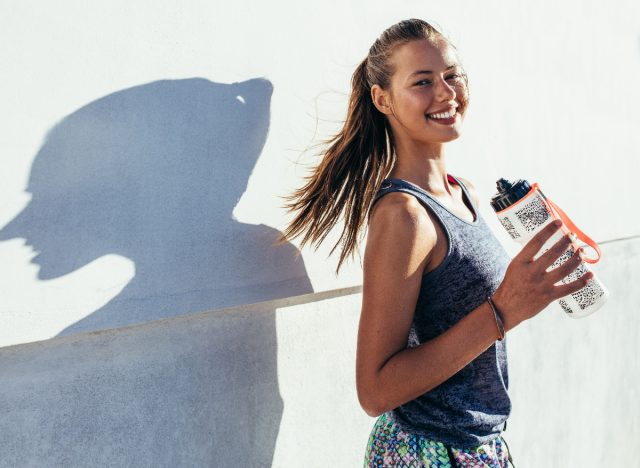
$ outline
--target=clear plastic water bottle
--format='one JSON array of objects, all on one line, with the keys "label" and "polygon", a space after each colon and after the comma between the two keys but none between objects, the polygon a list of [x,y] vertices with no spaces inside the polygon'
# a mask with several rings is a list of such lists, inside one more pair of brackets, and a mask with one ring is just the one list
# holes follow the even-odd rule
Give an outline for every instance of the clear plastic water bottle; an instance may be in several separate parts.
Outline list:
[{"label": "clear plastic water bottle", "polygon": [[[543,194],[536,182],[532,186],[528,181],[521,179],[514,182],[502,178],[497,181],[498,193],[491,198],[491,204],[500,222],[514,240],[524,245],[539,231],[558,218],[563,221],[563,226],[542,247],[535,258],[537,258],[549,249],[565,234],[569,234],[574,241],[565,252],[547,270],[555,269],[569,259],[580,247],[575,240],[580,239],[595,250],[597,258],[584,258],[580,265],[569,275],[556,284],[565,284],[575,280],[591,270],[585,263],[597,263],[601,258],[601,251],[597,244],[580,230],[559,207]],[[583,288],[558,300],[559,304],[569,317],[580,318],[589,315],[597,310],[608,300],[609,292],[594,275]]]}]

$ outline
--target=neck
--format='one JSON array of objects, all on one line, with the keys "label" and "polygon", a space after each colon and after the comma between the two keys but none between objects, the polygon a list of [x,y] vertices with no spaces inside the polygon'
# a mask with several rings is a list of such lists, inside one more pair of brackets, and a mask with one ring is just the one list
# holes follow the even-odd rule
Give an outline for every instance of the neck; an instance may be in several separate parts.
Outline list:
[{"label": "neck", "polygon": [[416,152],[403,152],[397,151],[396,163],[388,177],[406,180],[422,188],[435,196],[451,196],[453,192],[447,177],[446,167],[442,147],[440,151],[420,153]]}]

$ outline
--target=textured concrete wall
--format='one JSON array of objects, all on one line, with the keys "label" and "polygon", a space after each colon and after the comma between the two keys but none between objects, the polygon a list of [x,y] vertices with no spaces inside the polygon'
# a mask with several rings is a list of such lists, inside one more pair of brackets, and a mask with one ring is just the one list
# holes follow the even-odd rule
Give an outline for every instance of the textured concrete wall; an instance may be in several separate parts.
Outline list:
[{"label": "textured concrete wall", "polygon": [[0,431],[1,467],[75,466],[206,467],[329,466],[318,447],[330,448],[331,466],[356,466],[364,453],[369,419],[358,407],[354,384],[354,353],[359,301],[357,290],[317,294],[164,320],[121,329],[82,334],[0,349]]},{"label": "textured concrete wall", "polygon": [[336,257],[326,258],[340,231],[333,231],[318,250],[292,243],[275,249],[271,245],[286,222],[281,197],[300,185],[312,152],[300,153],[316,139],[331,136],[344,117],[351,73],[378,34],[395,21],[416,16],[435,22],[455,42],[470,77],[472,98],[462,138],[448,146],[447,169],[474,182],[481,200],[480,210],[512,256],[518,249],[495,219],[488,203],[498,177],[533,180],[603,247],[603,261],[594,267],[611,293],[610,302],[590,318],[570,321],[556,305],[512,332],[509,338],[513,414],[505,435],[520,466],[553,467],[632,466],[639,437],[637,320],[640,217],[632,216],[640,167],[637,105],[640,99],[639,3],[625,0],[611,5],[548,1],[531,5],[500,1],[454,4],[407,1],[392,7],[383,0],[308,4],[297,2],[109,2],[98,5],[66,0],[54,3],[6,2],[0,4],[0,42],[3,56],[0,179],[0,466],[359,466],[373,421],[357,405],[353,373],[361,272],[357,259],[335,276]]},{"label": "textured concrete wall", "polygon": [[[359,408],[355,391],[355,341],[361,296],[357,289],[319,293],[243,307],[162,320],[121,329],[84,334],[0,349],[0,429],[1,467],[94,466],[204,467],[209,466],[343,467],[360,466],[373,420]],[[640,268],[640,238],[602,244],[605,262],[596,272],[611,292],[611,298],[597,313],[582,319],[570,319],[555,303],[508,334],[510,388],[514,408],[505,435],[518,467],[565,467],[633,466],[640,436],[640,336],[639,294]]]}]

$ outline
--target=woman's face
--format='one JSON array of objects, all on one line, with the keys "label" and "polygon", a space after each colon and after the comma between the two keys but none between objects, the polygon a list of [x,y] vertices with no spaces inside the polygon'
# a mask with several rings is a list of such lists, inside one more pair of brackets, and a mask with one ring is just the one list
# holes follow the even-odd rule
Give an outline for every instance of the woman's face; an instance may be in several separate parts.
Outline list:
[{"label": "woman's face", "polygon": [[454,49],[442,38],[435,44],[425,39],[412,41],[401,46],[395,51],[391,59],[396,70],[392,77],[389,95],[390,112],[386,112],[396,138],[410,138],[416,142],[433,143],[441,143],[450,141],[459,137],[467,101],[467,90],[461,66],[458,64]]}]

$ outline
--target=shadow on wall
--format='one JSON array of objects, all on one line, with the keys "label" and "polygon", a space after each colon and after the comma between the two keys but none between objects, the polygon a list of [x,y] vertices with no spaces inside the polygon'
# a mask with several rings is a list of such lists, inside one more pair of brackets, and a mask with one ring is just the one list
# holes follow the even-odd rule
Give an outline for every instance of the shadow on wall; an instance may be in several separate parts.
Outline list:
[{"label": "shadow on wall", "polygon": [[[293,245],[272,246],[280,232],[267,226],[243,224],[232,218],[232,211],[244,191],[268,134],[272,83],[260,78],[230,85],[214,83],[204,79],[161,80],[110,94],[85,106],[63,119],[50,131],[33,164],[28,187],[33,197],[27,207],[0,231],[0,240],[22,237],[40,253],[31,261],[39,265],[39,279],[49,279],[68,274],[101,256],[116,253],[135,262],[135,276],[123,290],[105,306],[63,330],[59,336],[142,323],[152,320],[313,292],[301,257]],[[250,317],[243,313],[223,319],[213,317],[183,329],[165,321],[112,333],[84,335],[80,340],[95,340],[79,357],[77,346],[60,343],[56,363],[38,370],[39,362],[46,359],[41,348],[15,347],[2,365],[16,390],[5,397],[16,402],[16,438],[18,455],[37,452],[35,443],[54,440],[60,457],[98,457],[107,450],[110,438],[124,459],[133,460],[149,451],[179,465],[192,454],[194,463],[207,459],[225,466],[270,466],[283,408],[277,380],[277,342],[274,309]],[[46,393],[32,387],[30,369],[46,381]],[[128,346],[118,342],[135,330]],[[19,411],[29,411],[32,417],[26,422]],[[35,352],[40,358],[25,359]]]},{"label": "shadow on wall", "polygon": [[277,376],[276,341],[273,310],[243,311],[186,316],[123,329],[77,335],[64,339],[0,348],[0,400],[1,468],[33,467],[271,467],[284,409]]},{"label": "shadow on wall", "polygon": [[50,131],[33,164],[28,186],[32,199],[25,209],[0,231],[0,241],[20,237],[40,253],[31,260],[40,266],[39,279],[50,279],[65,275],[104,255],[117,253],[135,262],[135,276],[118,295],[100,309],[63,330],[58,336],[129,325],[184,314],[298,295],[313,292],[301,257],[292,244],[271,247],[280,232],[267,226],[245,224],[234,220],[231,213],[247,186],[248,179],[261,152],[268,132],[272,83],[262,78],[229,85],[214,83],[204,79],[163,80],[117,92],[88,104],[62,120]]}]

